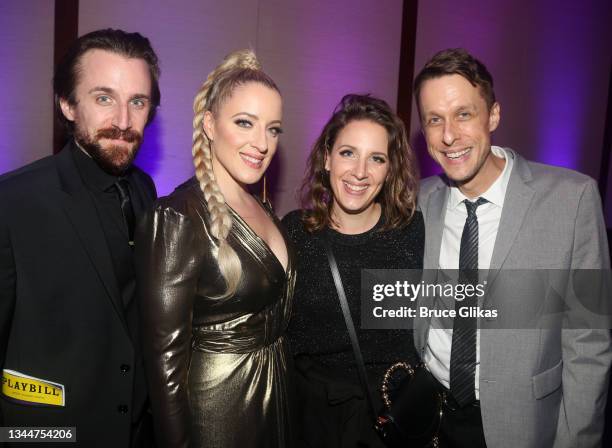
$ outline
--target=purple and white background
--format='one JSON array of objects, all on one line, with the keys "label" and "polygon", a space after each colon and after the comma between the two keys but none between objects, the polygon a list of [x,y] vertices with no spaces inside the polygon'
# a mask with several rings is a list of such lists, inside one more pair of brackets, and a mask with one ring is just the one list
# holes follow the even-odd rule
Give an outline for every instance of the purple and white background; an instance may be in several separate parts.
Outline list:
[{"label": "purple and white background", "polygon": [[[236,49],[250,47],[256,51],[268,73],[276,80],[284,96],[284,130],[278,155],[271,168],[274,204],[280,216],[297,206],[294,192],[300,183],[309,149],[340,98],[348,92],[370,93],[386,100],[394,107],[397,101],[403,1],[399,0],[176,0],[172,2],[157,0],[79,0],[78,35],[100,28],[111,27],[140,32],[150,39],[161,60],[162,105],[154,122],[149,126],[137,163],[154,177],[160,195],[168,194],[174,187],[192,175],[191,148],[192,99],[199,86],[224,55]],[[608,0],[573,1],[561,0],[421,0],[418,5],[415,58],[415,72],[438,50],[450,47],[464,47],[484,62],[492,73],[503,119],[494,136],[494,144],[512,147],[529,159],[575,169],[599,180],[612,54],[612,2]],[[1,0],[0,5],[0,94],[3,106],[0,116],[0,174],[52,153],[53,111],[52,95],[54,2],[49,0]],[[438,172],[423,150],[417,112],[413,110],[410,131],[419,155],[423,176]],[[612,226],[612,171],[608,176],[606,214],[608,226]]]}]

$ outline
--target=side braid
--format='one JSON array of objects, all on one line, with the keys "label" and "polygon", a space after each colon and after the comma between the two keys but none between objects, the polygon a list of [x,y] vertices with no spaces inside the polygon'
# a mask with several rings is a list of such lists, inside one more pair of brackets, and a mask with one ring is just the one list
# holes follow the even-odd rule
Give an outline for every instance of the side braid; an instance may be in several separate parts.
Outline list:
[{"label": "side braid", "polygon": [[194,101],[193,138],[192,152],[195,169],[195,173],[209,210],[211,222],[210,232],[217,240],[218,246],[216,256],[220,271],[224,278],[227,286],[226,291],[218,298],[228,298],[236,292],[242,277],[242,267],[241,262],[235,251],[227,242],[227,238],[232,226],[232,216],[214,175],[212,164],[212,142],[204,131],[203,125],[206,112],[216,113],[221,104],[231,95],[236,87],[249,82],[256,82],[278,91],[278,87],[270,77],[262,71],[261,66],[254,53],[249,50],[240,50],[228,55],[221,64],[210,73],[196,95]]},{"label": "side braid", "polygon": [[227,241],[227,237],[231,229],[232,223],[232,218],[224,197],[215,179],[212,164],[211,142],[204,132],[203,127],[205,112],[211,109],[211,90],[214,90],[215,82],[220,75],[236,66],[241,57],[235,53],[227,58],[214,70],[209,75],[199,90],[194,100],[193,139],[192,151],[195,174],[208,206],[211,220],[211,234],[218,240],[218,249],[216,255],[220,271],[224,278],[227,286],[226,290],[219,298],[226,298],[232,296],[235,292],[241,280],[241,261],[234,250]]}]

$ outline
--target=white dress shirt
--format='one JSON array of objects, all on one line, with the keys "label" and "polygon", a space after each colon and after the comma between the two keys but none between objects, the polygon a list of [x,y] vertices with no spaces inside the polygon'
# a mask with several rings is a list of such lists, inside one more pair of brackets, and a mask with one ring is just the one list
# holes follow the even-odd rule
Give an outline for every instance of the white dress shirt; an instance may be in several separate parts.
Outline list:
[{"label": "white dress shirt", "polygon": [[[493,155],[505,159],[506,163],[501,174],[484,194],[480,196],[488,201],[477,208],[476,212],[479,228],[478,267],[481,270],[489,269],[501,217],[503,205],[513,163],[513,156],[500,147],[491,146]],[[459,255],[461,238],[467,215],[467,211],[463,201],[468,199],[456,186],[451,186],[449,190],[440,252],[439,269],[459,269]],[[450,363],[453,328],[436,328],[435,318],[433,318],[424,355],[424,362],[429,370],[445,388],[450,388]],[[480,331],[477,331],[476,352],[475,393],[478,400],[479,398]],[[473,203],[477,198],[469,199]]]}]

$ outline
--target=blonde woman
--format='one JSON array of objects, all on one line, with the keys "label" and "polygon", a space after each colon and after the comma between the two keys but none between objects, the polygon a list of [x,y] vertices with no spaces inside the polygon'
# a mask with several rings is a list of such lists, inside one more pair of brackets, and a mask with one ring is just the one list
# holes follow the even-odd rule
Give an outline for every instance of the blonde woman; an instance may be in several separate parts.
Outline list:
[{"label": "blonde woman", "polygon": [[193,156],[196,176],[180,186],[168,197],[161,198],[141,226],[136,245],[145,359],[158,447],[283,447],[292,445],[287,373],[289,360],[284,335],[290,313],[294,279],[293,252],[271,209],[248,192],[247,186],[260,180],[274,155],[281,132],[282,102],[277,85],[263,72],[252,51],[231,53],[208,77],[194,98]]}]

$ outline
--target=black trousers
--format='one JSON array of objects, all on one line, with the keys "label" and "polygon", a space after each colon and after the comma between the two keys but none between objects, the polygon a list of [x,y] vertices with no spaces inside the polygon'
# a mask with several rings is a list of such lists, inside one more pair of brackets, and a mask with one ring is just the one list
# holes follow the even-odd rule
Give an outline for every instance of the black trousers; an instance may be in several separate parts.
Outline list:
[{"label": "black trousers", "polygon": [[[361,386],[343,378],[339,378],[332,374],[328,369],[309,357],[301,356],[295,359],[294,381],[297,410],[297,446],[301,448],[384,448],[384,445],[374,430],[374,419],[371,414]],[[382,407],[382,403],[375,402],[375,406]]]},{"label": "black trousers", "polygon": [[441,392],[444,392],[446,397],[443,407],[443,413],[441,421],[439,434],[440,444],[441,448],[486,448],[486,444],[484,436],[480,404],[476,402],[462,408],[456,402],[448,390],[434,378],[439,387]]}]

